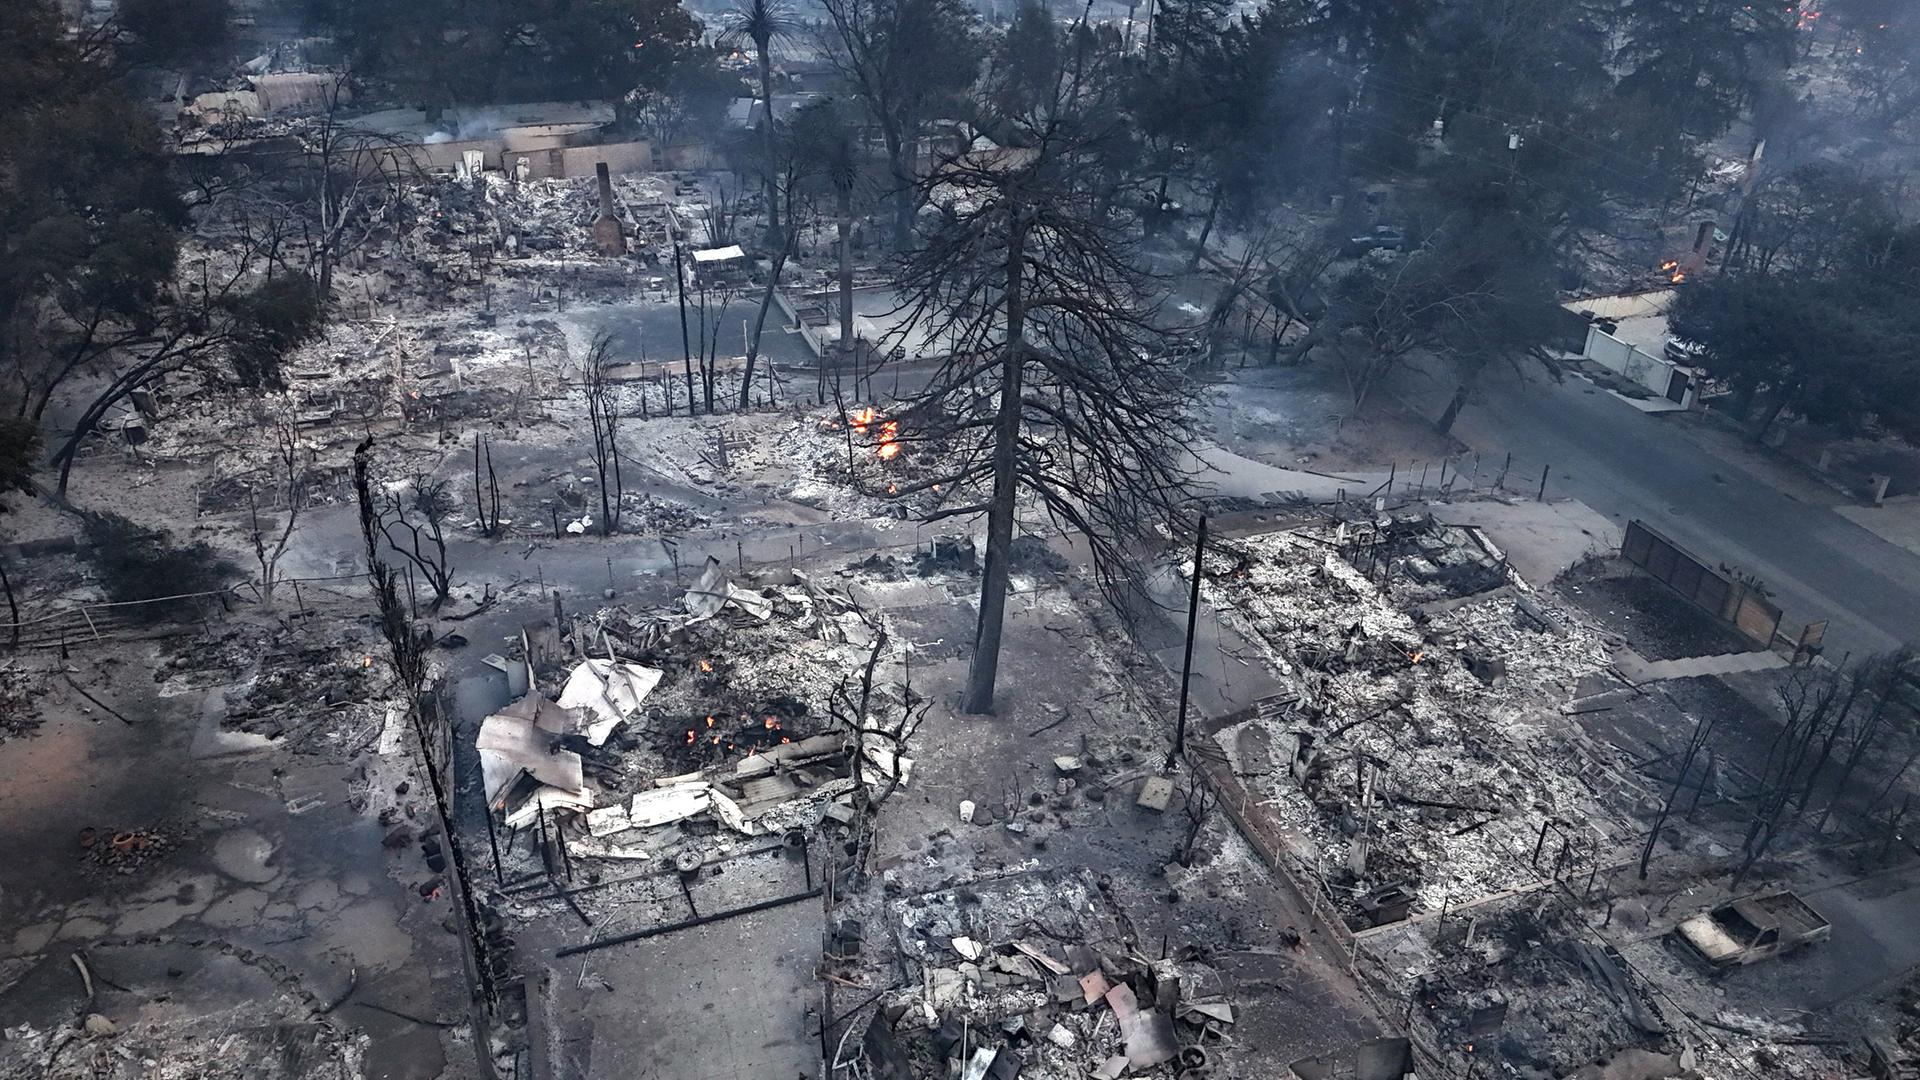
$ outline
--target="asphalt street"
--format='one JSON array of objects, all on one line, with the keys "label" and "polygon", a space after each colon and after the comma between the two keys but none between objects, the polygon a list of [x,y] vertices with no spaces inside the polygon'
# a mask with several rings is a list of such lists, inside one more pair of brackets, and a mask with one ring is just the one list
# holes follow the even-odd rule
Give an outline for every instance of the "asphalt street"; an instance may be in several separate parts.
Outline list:
[{"label": "asphalt street", "polygon": [[[1739,465],[1700,446],[1675,427],[1684,420],[1645,414],[1575,377],[1556,383],[1540,375],[1490,369],[1453,433],[1486,458],[1513,453],[1516,473],[1532,483],[1542,465],[1551,466],[1548,493],[1575,497],[1618,523],[1641,518],[1706,561],[1756,574],[1784,610],[1781,631],[1794,635],[1808,621],[1826,618],[1828,656],[1878,651],[1920,639],[1920,558],[1865,531],[1826,507],[1794,498]],[[1403,397],[1427,415],[1438,415],[1451,384],[1410,376],[1402,386]]]}]

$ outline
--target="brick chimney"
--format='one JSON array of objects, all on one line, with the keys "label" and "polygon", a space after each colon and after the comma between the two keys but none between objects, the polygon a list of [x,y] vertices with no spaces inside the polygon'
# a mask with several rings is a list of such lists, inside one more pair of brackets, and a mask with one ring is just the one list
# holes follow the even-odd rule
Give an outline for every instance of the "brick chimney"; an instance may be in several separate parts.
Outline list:
[{"label": "brick chimney", "polygon": [[608,164],[599,161],[596,165],[600,207],[600,212],[593,225],[593,234],[597,248],[603,256],[617,256],[625,254],[627,249],[624,227],[614,211],[614,200]]}]

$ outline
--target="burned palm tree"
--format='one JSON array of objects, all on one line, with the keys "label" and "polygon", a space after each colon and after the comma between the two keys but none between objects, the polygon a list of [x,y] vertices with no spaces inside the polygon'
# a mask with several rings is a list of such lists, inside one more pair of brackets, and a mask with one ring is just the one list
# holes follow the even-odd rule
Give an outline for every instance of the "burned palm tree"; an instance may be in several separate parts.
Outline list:
[{"label": "burned palm tree", "polygon": [[756,50],[762,114],[761,130],[767,212],[766,247],[777,251],[781,246],[781,227],[777,170],[777,152],[774,111],[772,100],[771,46],[774,41],[789,36],[799,25],[790,5],[783,0],[739,0],[738,4],[723,16],[724,38],[751,41]]}]

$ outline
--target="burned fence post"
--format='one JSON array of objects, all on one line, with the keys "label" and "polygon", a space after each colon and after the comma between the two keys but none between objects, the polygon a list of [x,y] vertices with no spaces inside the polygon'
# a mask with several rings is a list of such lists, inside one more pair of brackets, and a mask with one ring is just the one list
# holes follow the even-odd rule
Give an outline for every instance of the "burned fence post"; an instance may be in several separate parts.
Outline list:
[{"label": "burned fence post", "polygon": [[1550,464],[1543,467],[1538,493],[1536,497],[1536,501],[1543,501],[1550,468]]},{"label": "burned fence post", "polygon": [[483,806],[483,816],[486,826],[490,850],[492,855],[493,867],[497,885],[504,886],[505,882],[501,855],[497,837],[497,833],[493,818],[493,810],[491,805]]}]

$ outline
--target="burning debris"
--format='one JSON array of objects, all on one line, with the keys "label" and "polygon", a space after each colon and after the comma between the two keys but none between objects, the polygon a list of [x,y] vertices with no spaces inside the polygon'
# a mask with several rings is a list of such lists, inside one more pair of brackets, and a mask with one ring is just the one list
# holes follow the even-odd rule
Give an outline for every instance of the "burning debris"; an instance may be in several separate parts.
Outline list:
[{"label": "burning debris", "polygon": [[654,832],[702,816],[743,837],[813,825],[824,802],[855,793],[855,748],[871,783],[903,783],[912,764],[871,733],[859,738],[833,717],[833,691],[874,654],[881,629],[844,594],[817,586],[800,573],[759,589],[737,586],[711,558],[677,611],[639,614],[615,607],[572,622],[567,639],[600,654],[578,660],[553,698],[541,687],[545,672],[534,671],[533,690],[484,722],[478,739],[489,803],[510,829],[543,822],[552,810],[576,814],[586,836],[572,842],[575,855],[649,859],[680,838]]}]

